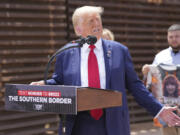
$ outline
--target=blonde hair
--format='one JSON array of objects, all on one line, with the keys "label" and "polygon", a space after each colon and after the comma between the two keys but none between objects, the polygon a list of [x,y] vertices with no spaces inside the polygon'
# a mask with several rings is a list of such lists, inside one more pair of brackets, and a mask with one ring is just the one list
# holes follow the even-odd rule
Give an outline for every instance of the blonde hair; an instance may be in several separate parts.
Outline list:
[{"label": "blonde hair", "polygon": [[80,7],[75,10],[72,16],[72,22],[74,27],[77,26],[78,22],[79,24],[79,19],[81,18],[84,13],[96,13],[100,15],[102,15],[102,14],[104,10],[102,7],[90,6],[82,6],[84,7]]},{"label": "blonde hair", "polygon": [[105,39],[110,40],[114,40],[114,36],[113,32],[106,28],[104,28],[103,31],[102,37]]}]

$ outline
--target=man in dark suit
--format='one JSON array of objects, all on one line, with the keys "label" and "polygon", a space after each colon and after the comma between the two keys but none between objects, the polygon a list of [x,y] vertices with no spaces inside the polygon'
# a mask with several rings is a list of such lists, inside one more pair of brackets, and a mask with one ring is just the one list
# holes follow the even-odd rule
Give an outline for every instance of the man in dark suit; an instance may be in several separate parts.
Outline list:
[{"label": "man in dark suit", "polygon": [[[137,102],[148,110],[153,116],[157,115],[167,122],[170,126],[175,125],[180,125],[180,118],[171,112],[177,108],[167,108],[162,106],[148,91],[143,84],[139,79],[134,70],[132,61],[127,47],[119,43],[114,41],[106,40],[102,39],[102,26],[101,15],[103,12],[103,8],[99,7],[89,6],[84,6],[75,10],[72,18],[73,22],[74,30],[78,36],[86,37],[89,35],[93,35],[97,37],[97,41],[95,44],[93,52],[96,56],[97,60],[97,64],[99,69],[99,84],[98,88],[109,89],[116,90],[122,92],[122,106],[104,109],[100,114],[98,118],[94,118],[89,111],[80,112],[76,115],[67,115],[66,121],[67,135],[130,135],[128,105],[127,106],[126,88],[130,91],[135,98]],[[84,44],[82,48],[75,48],[67,50],[59,54],[56,59],[55,71],[51,79],[46,82],[51,85],[68,85],[85,86],[83,87],[93,86],[89,84],[89,76],[95,76],[95,73],[88,74],[89,72],[88,56],[91,52],[88,44]],[[43,80],[38,82],[32,82],[31,85],[44,85]],[[69,44],[66,46],[71,46],[75,44]],[[59,135],[63,133],[59,130]],[[62,125],[60,124],[60,130]]]}]

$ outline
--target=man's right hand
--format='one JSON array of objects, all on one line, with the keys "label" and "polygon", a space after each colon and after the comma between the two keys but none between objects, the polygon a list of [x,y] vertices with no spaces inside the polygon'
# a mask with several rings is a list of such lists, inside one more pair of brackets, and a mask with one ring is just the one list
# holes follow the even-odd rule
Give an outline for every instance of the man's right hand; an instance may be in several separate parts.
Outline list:
[{"label": "man's right hand", "polygon": [[30,85],[45,85],[45,83],[42,79],[41,81],[33,82],[30,83]]}]

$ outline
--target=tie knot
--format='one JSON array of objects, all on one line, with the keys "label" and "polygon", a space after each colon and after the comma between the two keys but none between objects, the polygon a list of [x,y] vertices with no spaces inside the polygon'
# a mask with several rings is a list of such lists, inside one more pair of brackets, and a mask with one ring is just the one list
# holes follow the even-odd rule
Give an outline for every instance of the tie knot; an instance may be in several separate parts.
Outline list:
[{"label": "tie knot", "polygon": [[92,51],[95,47],[95,45],[89,45],[89,47]]}]

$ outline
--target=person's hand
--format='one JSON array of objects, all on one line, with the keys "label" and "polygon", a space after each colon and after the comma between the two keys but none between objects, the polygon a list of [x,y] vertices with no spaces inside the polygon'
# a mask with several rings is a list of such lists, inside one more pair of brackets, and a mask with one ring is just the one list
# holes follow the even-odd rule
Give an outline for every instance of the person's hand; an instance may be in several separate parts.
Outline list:
[{"label": "person's hand", "polygon": [[42,79],[41,81],[33,82],[30,83],[30,85],[45,85],[45,83]]},{"label": "person's hand", "polygon": [[147,75],[150,69],[150,65],[146,64],[142,67],[142,72],[144,76],[148,76]]},{"label": "person's hand", "polygon": [[166,107],[166,106],[162,108],[164,109],[160,112],[159,117],[165,122],[166,122],[169,127],[176,126],[180,126],[180,117],[172,111],[177,111],[178,109],[178,107]]}]

